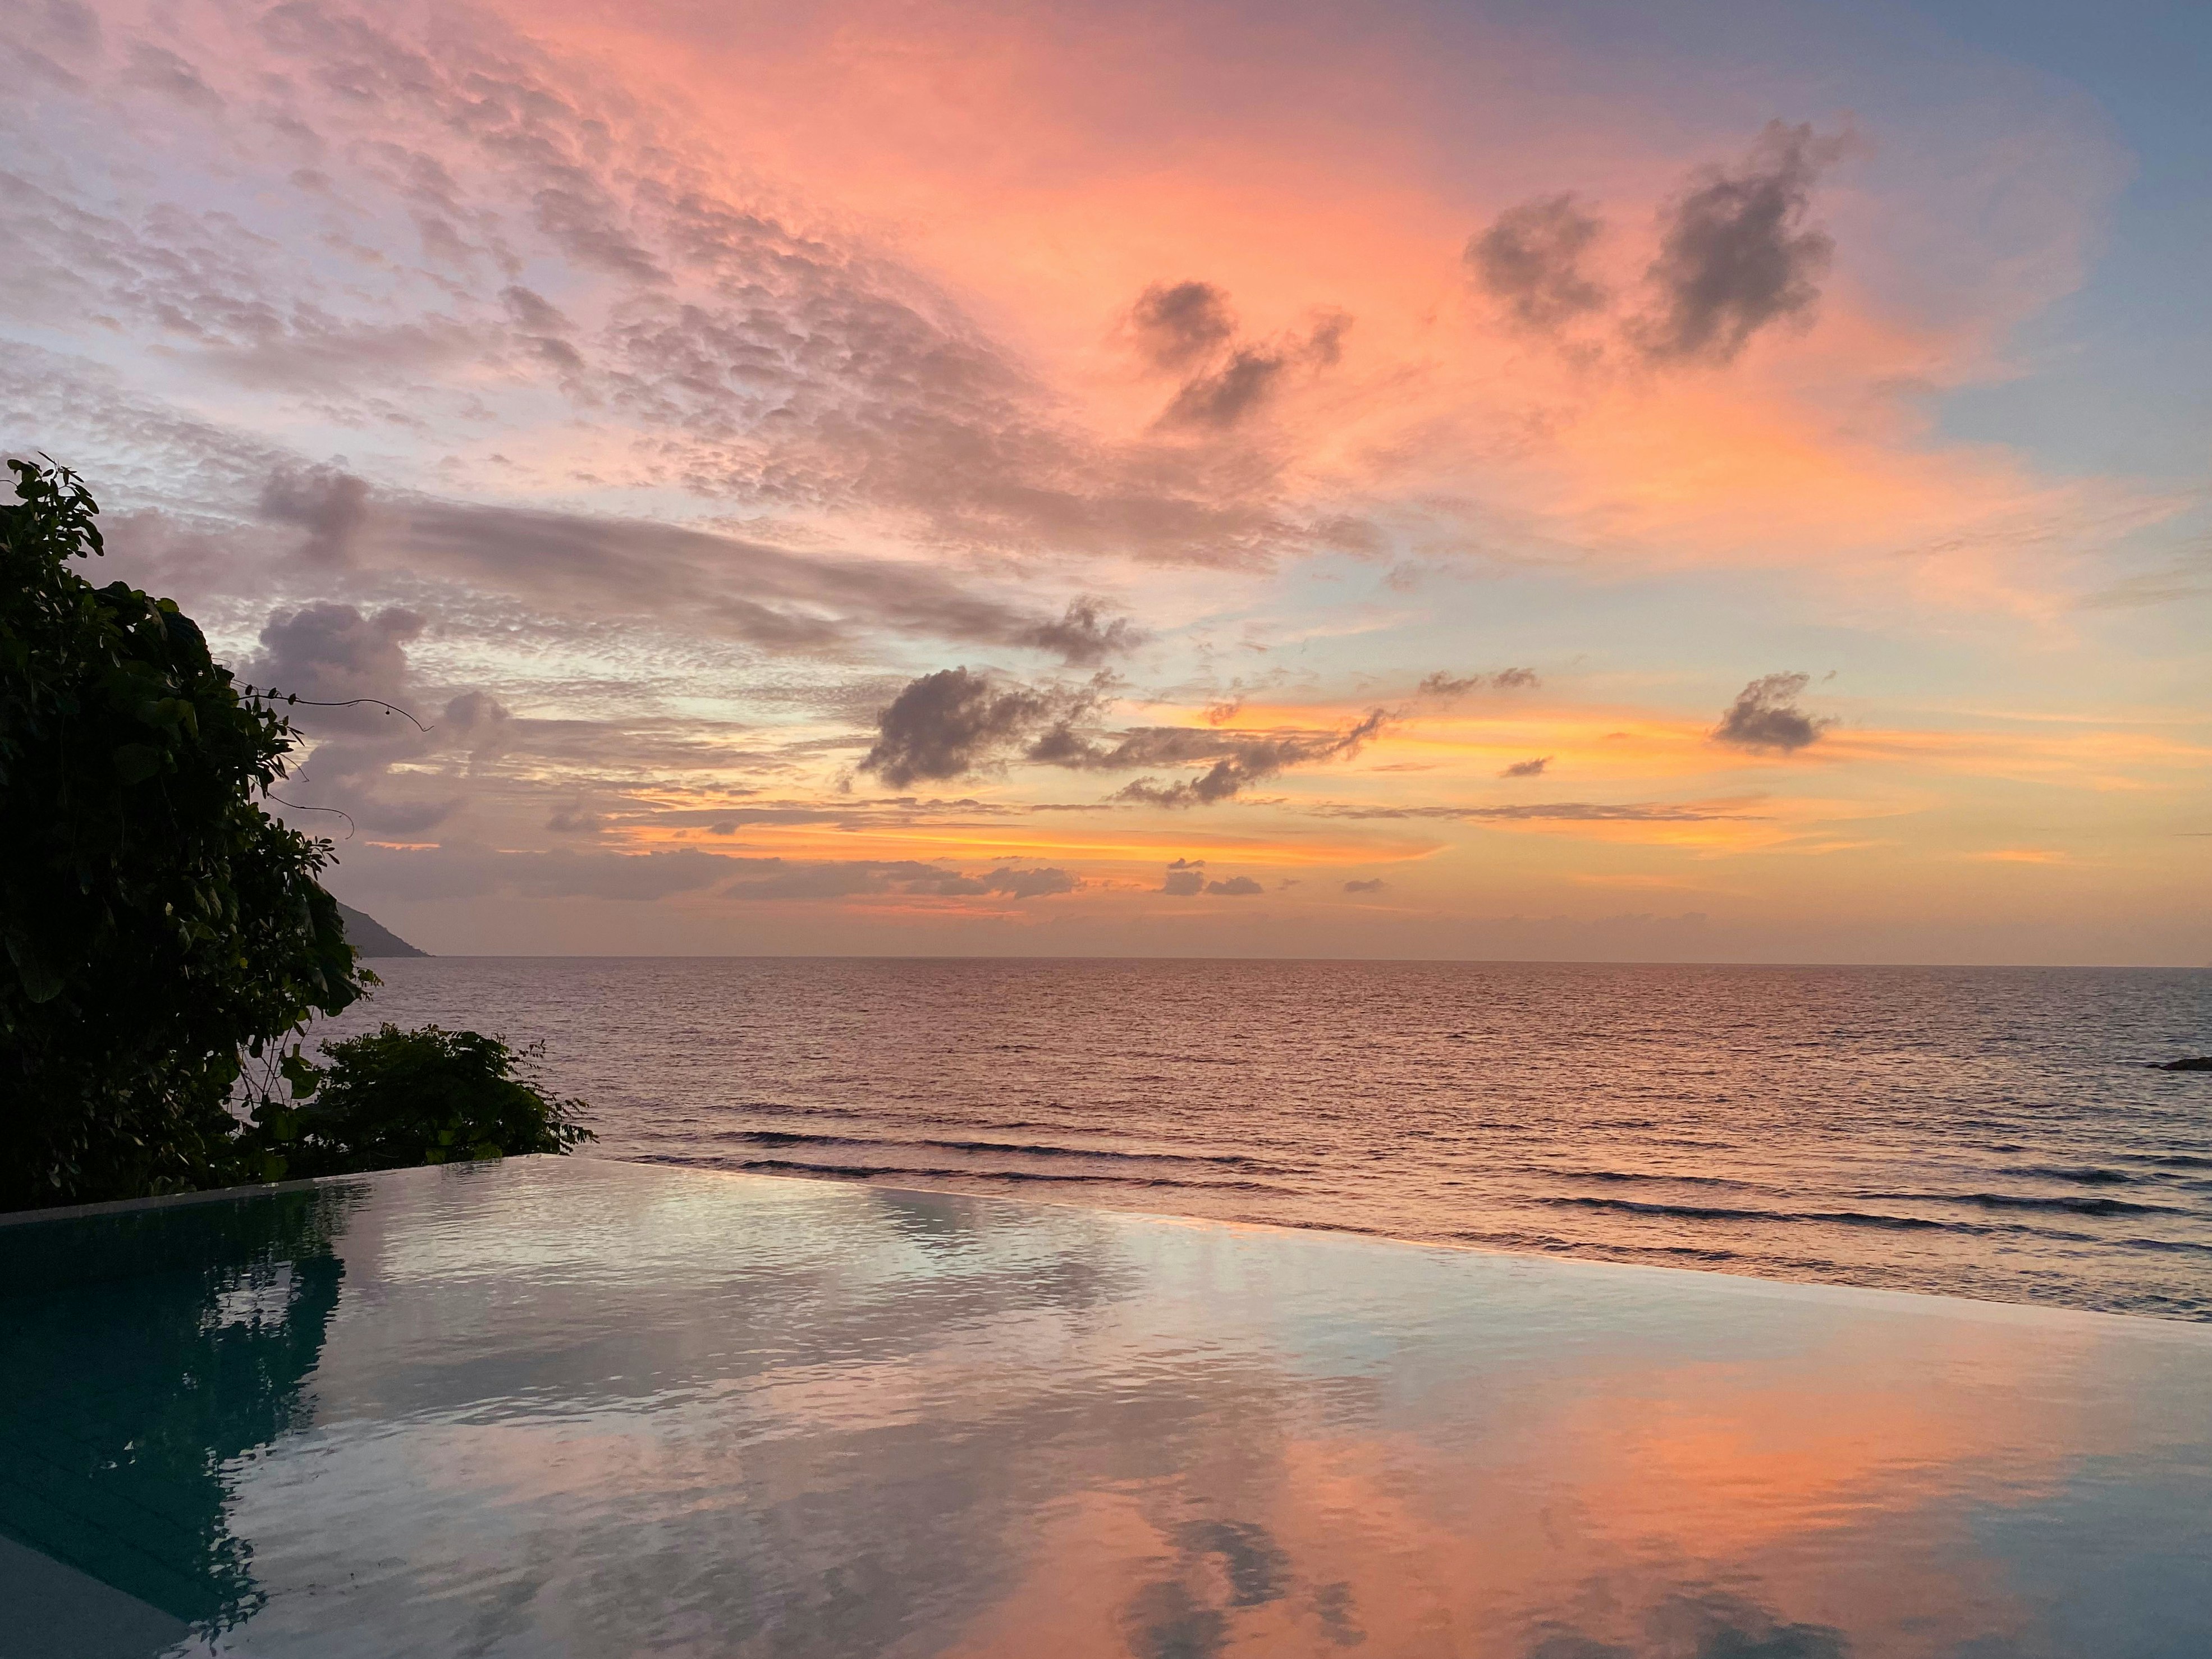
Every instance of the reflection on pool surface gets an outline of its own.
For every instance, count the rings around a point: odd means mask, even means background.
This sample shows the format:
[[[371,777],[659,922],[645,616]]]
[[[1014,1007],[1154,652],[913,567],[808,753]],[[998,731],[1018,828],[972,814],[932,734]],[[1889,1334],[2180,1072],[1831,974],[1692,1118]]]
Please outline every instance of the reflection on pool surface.
[[[1225,1227],[982,1199],[572,1160],[536,1159],[332,1182],[313,1188],[0,1227],[0,1584],[51,1569],[37,1595],[82,1598],[65,1652],[956,1655],[1478,1654],[1539,1659],[1831,1659],[1834,1656],[2205,1656],[2212,1647],[2212,1334],[2197,1326]]]

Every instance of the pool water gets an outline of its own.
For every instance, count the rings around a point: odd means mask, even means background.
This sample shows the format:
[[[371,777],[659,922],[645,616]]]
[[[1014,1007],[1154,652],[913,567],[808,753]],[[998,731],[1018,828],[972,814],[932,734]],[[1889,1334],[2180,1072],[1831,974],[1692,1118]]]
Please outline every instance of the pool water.
[[[2212,1331],[2197,1325],[1151,1218],[1001,1199],[535,1158],[0,1225],[0,1654],[1031,1656],[1499,1655],[1518,1659],[2011,1659],[2212,1655]]]

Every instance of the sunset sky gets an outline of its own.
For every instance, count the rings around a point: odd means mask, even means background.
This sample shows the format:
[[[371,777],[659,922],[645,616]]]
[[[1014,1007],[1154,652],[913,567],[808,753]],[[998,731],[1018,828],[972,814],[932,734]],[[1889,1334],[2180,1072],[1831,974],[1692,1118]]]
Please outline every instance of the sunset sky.
[[[518,0],[353,6],[313,0],[6,0],[0,446],[76,467],[103,503],[115,576],[178,598],[243,679],[317,700],[388,699],[431,729],[367,708],[301,713],[313,749],[282,795],[338,847],[332,889],[433,952],[1182,954],[2140,963],[2212,962],[2212,9],[2032,4],[981,4]]]

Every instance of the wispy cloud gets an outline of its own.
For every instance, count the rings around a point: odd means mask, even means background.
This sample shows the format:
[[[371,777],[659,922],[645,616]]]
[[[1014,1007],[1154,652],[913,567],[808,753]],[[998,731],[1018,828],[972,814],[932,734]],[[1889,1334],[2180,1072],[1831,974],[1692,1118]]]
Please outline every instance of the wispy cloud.
[[[1509,690],[1536,689],[1542,682],[1534,671],[1522,667],[1511,667],[1492,672],[1456,676],[1440,671],[1426,675],[1416,688],[1418,696],[1449,702],[1480,690]]]

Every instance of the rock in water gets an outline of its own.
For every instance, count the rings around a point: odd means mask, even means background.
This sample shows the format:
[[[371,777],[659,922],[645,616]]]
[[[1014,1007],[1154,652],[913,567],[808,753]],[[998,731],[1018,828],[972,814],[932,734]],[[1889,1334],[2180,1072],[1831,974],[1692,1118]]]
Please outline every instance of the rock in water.
[[[2212,1055],[2181,1059],[2167,1062],[2151,1062],[2151,1068],[2175,1072],[2212,1072]]]
[[[365,957],[423,957],[429,954],[404,941],[367,915],[340,902],[337,906],[349,942]]]

